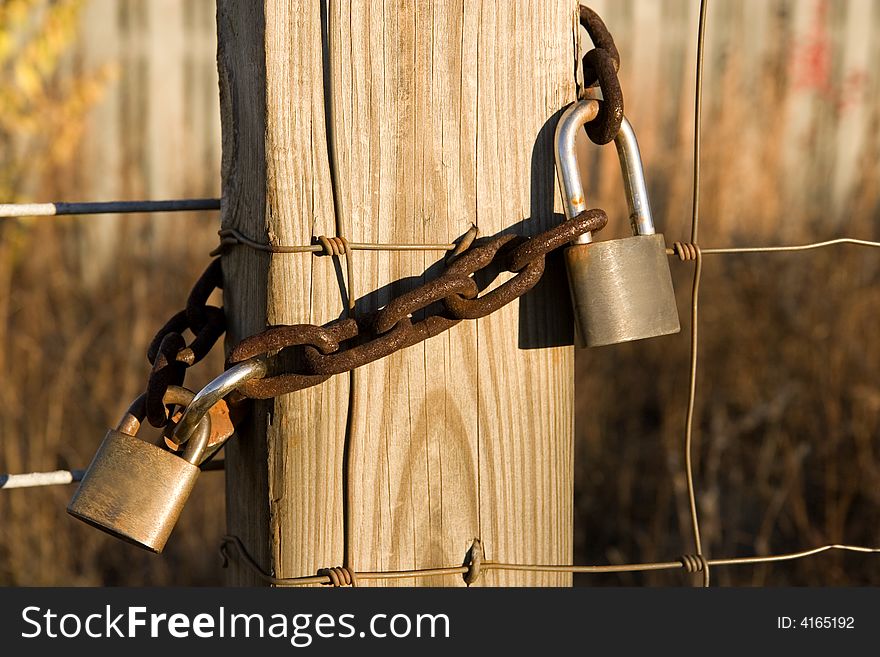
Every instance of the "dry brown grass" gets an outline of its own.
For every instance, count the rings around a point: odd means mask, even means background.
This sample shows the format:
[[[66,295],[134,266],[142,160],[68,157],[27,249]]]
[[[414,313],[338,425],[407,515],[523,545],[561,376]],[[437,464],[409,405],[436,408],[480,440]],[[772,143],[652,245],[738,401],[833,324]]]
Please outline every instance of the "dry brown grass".
[[[880,253],[876,250],[845,247],[799,254],[705,256],[701,301],[700,357],[694,460],[704,550],[711,558],[795,551],[835,542],[880,546],[880,457],[880,392],[877,317],[880,310]],[[877,127],[880,107],[863,104],[869,127],[857,153],[859,172],[842,205],[831,194],[834,136],[850,117],[836,96],[807,89],[807,102],[791,88],[799,44],[780,15],[774,45],[766,54],[762,76],[748,77],[741,68],[736,43],[710,74],[711,92],[705,99],[701,245],[708,246],[795,243],[848,235],[877,240],[880,207]],[[694,551],[683,466],[684,418],[687,390],[691,264],[672,263],[683,329],[680,335],[577,353],[576,560],[588,563],[663,561]],[[880,560],[871,555],[831,553],[794,563],[716,568],[712,581],[722,585],[876,585],[880,580]],[[655,210],[668,241],[688,238],[692,113],[681,112],[675,141],[662,152],[645,153]],[[578,578],[580,584],[677,584],[688,580],[680,572]],[[814,109],[800,134],[786,130],[793,112]],[[612,193],[602,190],[597,205],[619,203]]]

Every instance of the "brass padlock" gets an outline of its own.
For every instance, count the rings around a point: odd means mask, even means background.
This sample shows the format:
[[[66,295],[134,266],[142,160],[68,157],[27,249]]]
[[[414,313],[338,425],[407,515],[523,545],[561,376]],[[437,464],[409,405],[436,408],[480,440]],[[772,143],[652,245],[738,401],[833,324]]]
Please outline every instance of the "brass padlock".
[[[131,406],[115,430],[108,431],[67,509],[70,514],[117,537],[157,553],[161,552],[195,484],[210,438],[211,422],[207,413],[201,417],[187,445],[182,457],[160,446],[138,438],[137,433],[144,416],[144,397],[140,396]],[[167,404],[190,405],[195,395],[185,388],[170,386],[163,400]]]
[[[625,117],[615,141],[627,196],[633,237],[595,242],[589,232],[577,237],[564,252],[576,323],[579,346],[599,346],[676,333],[680,326],[663,235],[655,232],[638,144],[632,126]],[[574,104],[561,115],[556,132],[556,166],[567,218],[574,217],[588,209],[575,154],[575,138],[579,130],[596,116],[598,106],[596,100],[584,100]]]
[[[267,376],[268,366],[264,358],[256,357],[229,368],[194,395],[191,391],[175,386],[170,386],[163,400],[167,404],[185,405],[185,409],[169,438],[174,445],[185,445],[182,458],[166,448],[138,439],[136,435],[145,414],[145,403],[143,395],[134,402],[117,428],[108,432],[67,509],[74,516],[117,537],[154,552],[161,552],[195,483],[201,463],[222,446],[231,435],[231,430],[212,444],[210,412],[222,400],[247,381]]]

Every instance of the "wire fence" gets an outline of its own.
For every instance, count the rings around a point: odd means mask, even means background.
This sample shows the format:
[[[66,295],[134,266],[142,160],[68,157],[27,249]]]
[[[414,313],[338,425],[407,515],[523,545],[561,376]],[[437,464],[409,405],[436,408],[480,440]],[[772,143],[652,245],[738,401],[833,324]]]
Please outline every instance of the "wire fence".
[[[322,569],[315,575],[279,579],[261,568],[237,536],[224,536],[219,549],[226,566],[230,558],[237,557],[245,568],[261,581],[274,586],[300,586],[320,584],[337,586],[356,585],[359,579],[379,581],[444,576],[462,577],[468,585],[476,583],[484,573],[493,571],[563,573],[614,573],[677,570],[701,574],[704,587],[710,585],[710,568],[783,562],[808,558],[831,551],[878,555],[880,548],[834,543],[794,552],[726,558],[707,558],[703,551],[697,502],[698,496],[692,458],[699,358],[699,297],[703,260],[706,255],[735,255],[798,252],[849,245],[880,249],[880,242],[846,237],[795,245],[702,248],[698,242],[700,215],[700,166],[703,57],[709,0],[701,0],[697,40],[696,75],[694,102],[694,159],[691,233],[689,242],[674,242],[667,255],[695,264],[691,294],[689,384],[683,445],[694,552],[670,561],[641,563],[593,565],[505,563],[486,560],[480,539],[475,539],[461,565],[376,572],[356,570],[351,564],[351,489],[346,489],[343,501],[345,545],[344,566]],[[169,212],[220,209],[220,199],[184,199],[174,201],[26,204],[0,204],[0,217],[141,212]],[[23,488],[75,483],[83,477],[83,469],[0,476],[0,488]],[[325,244],[294,246],[263,245],[231,229],[220,230],[221,249],[237,244],[272,253],[313,253],[317,255],[331,251]],[[348,255],[348,249],[381,250],[454,250],[457,245],[453,242],[448,244],[402,244],[347,243],[348,248],[332,255]],[[352,419],[357,399],[351,395],[346,428],[346,467],[351,467]],[[223,469],[223,461],[207,462],[203,470]],[[337,214],[337,232],[344,235],[344,223]]]
[[[32,488],[71,484],[80,482],[87,469],[73,469],[71,470],[61,470],[45,472],[36,472],[20,474],[0,474],[0,489]],[[221,471],[225,469],[224,459],[214,459],[200,465],[201,471]]]
[[[65,202],[41,203],[20,203],[0,204],[0,218],[9,218],[43,216],[82,215],[137,213],[159,213],[221,210],[221,200],[213,198],[193,199],[130,201],[82,202],[73,203]]]
[[[305,586],[318,584],[335,586],[356,585],[358,580],[380,581],[443,576],[461,576],[469,586],[477,582],[483,573],[494,571],[588,574],[609,573],[626,573],[682,569],[689,573],[709,573],[709,567],[745,565],[790,561],[814,556],[829,551],[839,551],[874,554],[880,553],[880,549],[841,544],[830,544],[802,551],[765,556],[706,559],[693,555],[684,555],[677,561],[624,564],[596,565],[551,565],[506,563],[483,560],[481,544],[476,539],[469,553],[467,564],[456,566],[390,571],[368,571],[358,572],[346,567],[321,569],[317,575],[286,578],[277,578],[263,571],[246,549],[238,537],[227,535],[222,540],[220,550],[226,566],[231,555],[229,548],[234,548],[238,557],[249,571],[262,581],[273,586]]]
[[[318,575],[283,578],[275,577],[261,569],[237,536],[225,536],[221,544],[221,553],[225,564],[231,556],[237,556],[248,570],[263,582],[276,586],[302,586],[319,584],[340,586],[356,584],[358,580],[377,581],[446,576],[463,577],[467,583],[475,583],[483,573],[494,571],[597,574],[602,573],[626,573],[681,569],[688,573],[701,573],[707,586],[709,568],[719,566],[737,566],[798,560],[833,551],[873,554],[880,553],[880,548],[835,543],[795,552],[745,557],[705,558],[700,550],[673,561],[598,565],[524,564],[505,563],[483,560],[479,540],[475,540],[464,565],[388,571],[356,571],[348,566],[323,569]],[[846,245],[880,248],[880,242],[851,238],[839,238],[798,245],[701,248],[692,243],[677,242],[667,250],[668,255],[695,262],[695,285],[692,294],[692,327],[698,327],[699,278],[703,255],[733,255],[796,252]],[[0,475],[0,489],[29,488],[77,483],[82,479],[85,469]],[[693,434],[692,425],[696,394],[698,343],[696,330],[692,330],[691,372],[687,415],[689,427],[685,442],[686,457],[690,457]],[[691,459],[686,458],[686,472],[690,486],[694,491],[691,518],[699,533],[699,517],[696,511],[697,498]],[[224,460],[213,460],[202,465],[202,471],[218,471],[224,469]]]

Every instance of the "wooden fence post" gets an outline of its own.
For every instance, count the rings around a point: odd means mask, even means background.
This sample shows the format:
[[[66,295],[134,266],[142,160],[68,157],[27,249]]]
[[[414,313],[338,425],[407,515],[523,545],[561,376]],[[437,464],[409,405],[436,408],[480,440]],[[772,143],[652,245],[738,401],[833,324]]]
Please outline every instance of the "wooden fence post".
[[[576,3],[540,0],[527,3],[465,2],[321,2],[218,0],[218,59],[223,137],[223,224],[265,244],[309,244],[316,235],[343,235],[356,242],[450,242],[475,223],[484,236],[508,230],[531,235],[561,220],[553,166],[553,134],[557,116],[575,96]],[[356,371],[355,386],[359,399],[352,425],[350,524],[344,527],[343,463],[350,378],[342,374],[321,385],[256,405],[249,424],[227,448],[227,515],[229,532],[239,537],[262,568],[278,577],[305,575],[342,562],[346,528],[350,535],[352,566],[364,571],[460,565],[474,538],[480,537],[488,560],[569,564],[572,557],[573,451],[573,359],[566,285],[555,261],[537,290],[485,319],[460,323],[453,330]],[[267,254],[237,245],[223,259],[229,346],[271,324],[326,323],[343,315],[344,265],[312,254]],[[358,311],[372,310],[441,270],[442,252],[357,251],[353,255]],[[570,585],[571,575],[490,572],[481,585]],[[399,581],[403,585],[463,585],[460,576]],[[255,576],[234,559],[229,582],[255,585]]]

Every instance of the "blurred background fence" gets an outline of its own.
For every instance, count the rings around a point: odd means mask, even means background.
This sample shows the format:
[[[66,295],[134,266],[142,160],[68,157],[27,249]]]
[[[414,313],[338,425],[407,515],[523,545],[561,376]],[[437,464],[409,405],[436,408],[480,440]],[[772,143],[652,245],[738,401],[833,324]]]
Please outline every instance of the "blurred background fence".
[[[707,257],[703,272],[701,351],[695,442],[695,466],[704,551],[711,558],[790,551],[833,542],[880,545],[880,382],[877,375],[880,265],[876,251],[843,247],[808,253]],[[220,151],[214,10],[212,0],[8,0],[0,6],[0,202],[218,196]],[[880,2],[873,0],[712,0],[704,77],[702,246],[796,243],[844,235],[878,239],[880,118]],[[217,213],[0,220],[0,473],[84,467],[107,428],[144,386],[148,369],[144,349],[158,326],[180,306],[217,240]],[[674,559],[691,548],[682,456],[688,341],[686,331],[677,336],[577,352],[575,563],[619,563]],[[222,475],[204,474],[162,558],[143,553],[68,518],[64,511],[71,487],[4,491],[0,497],[0,584],[214,584],[223,581],[216,549],[225,526]],[[627,114],[639,137],[658,229],[670,242],[688,237],[690,218],[693,77],[698,3],[690,0],[592,0],[620,47]],[[714,570],[713,581],[721,585],[878,584],[880,558],[834,552],[802,561]],[[625,203],[614,149],[588,147],[584,161],[591,205],[606,208],[612,219],[601,238],[626,234]],[[685,578],[680,572],[579,576],[578,584],[678,584]],[[687,316],[691,266],[672,263],[682,318]],[[193,370],[191,383],[198,386],[223,367],[221,353]]]

